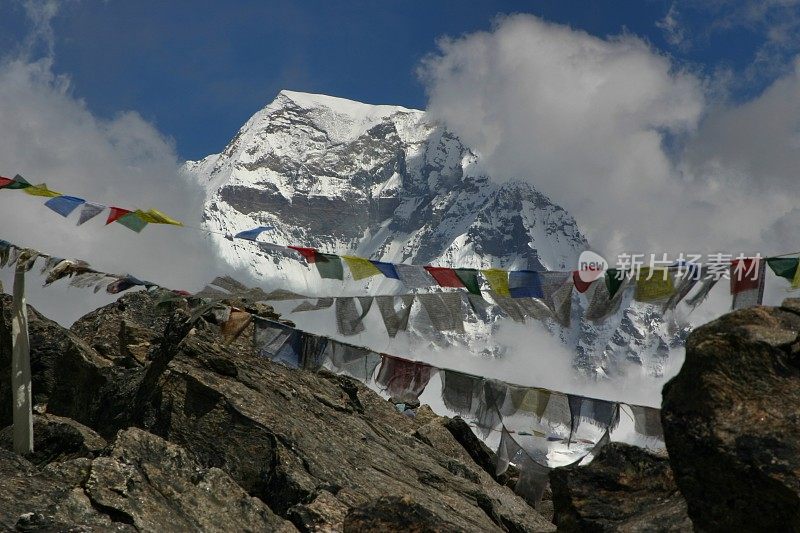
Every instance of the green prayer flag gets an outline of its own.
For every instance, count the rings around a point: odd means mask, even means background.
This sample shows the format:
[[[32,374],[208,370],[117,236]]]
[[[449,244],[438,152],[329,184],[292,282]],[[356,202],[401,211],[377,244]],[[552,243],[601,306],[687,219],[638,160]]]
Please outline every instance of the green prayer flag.
[[[480,294],[480,284],[477,276],[478,272],[476,269],[454,269],[456,275],[468,290],[471,294]]]
[[[767,258],[767,264],[776,275],[784,278],[791,282],[794,278],[800,260],[797,258]]]
[[[319,273],[322,278],[343,280],[343,267],[341,259],[338,255],[321,253],[317,252],[315,264]]]
[[[620,273],[619,269],[607,269],[606,274],[605,280],[609,295],[609,299],[613,298],[617,291],[618,291],[624,280],[624,276]]]
[[[134,231],[138,233],[142,231],[143,228],[147,226],[147,222],[138,216],[135,212],[131,212],[124,215],[115,221]]]
[[[3,188],[10,189],[24,189],[33,186],[28,182],[20,175],[15,175],[13,182]]]

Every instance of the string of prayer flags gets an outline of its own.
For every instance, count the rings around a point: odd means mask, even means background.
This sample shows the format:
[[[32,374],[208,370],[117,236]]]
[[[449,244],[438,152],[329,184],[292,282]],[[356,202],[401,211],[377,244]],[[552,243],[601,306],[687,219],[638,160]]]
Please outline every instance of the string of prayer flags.
[[[344,255],[342,258],[347,265],[354,280],[359,280],[371,277],[382,273],[382,271],[372,262],[366,259],[353,256]]]
[[[488,283],[492,291],[496,292],[499,296],[509,297],[511,296],[509,286],[509,275],[507,271],[499,269],[485,269],[481,271]]]
[[[400,278],[394,264],[386,262],[370,260],[370,264],[371,263],[387,278],[400,280]]]
[[[19,190],[27,188],[33,186],[24,179],[21,175],[17,174],[14,178],[1,187],[5,189]]]
[[[327,279],[343,280],[343,267],[341,259],[338,255],[316,252],[316,255],[314,263],[321,277]]]
[[[451,331],[460,333],[464,333],[461,293],[457,292],[447,292],[445,293],[422,293],[416,295],[425,311],[425,315],[419,315],[422,317],[427,316],[430,325],[436,332]]]
[[[755,257],[732,260],[730,270],[730,287],[733,298],[732,308],[735,310],[762,304],[765,283],[766,263],[763,259]]]
[[[800,264],[800,259],[796,258],[770,258],[766,260],[769,267],[777,276],[782,277],[789,281],[791,284],[791,289],[796,289],[800,288],[800,270],[798,267]]]
[[[452,268],[441,267],[425,266],[425,270],[435,279],[438,285],[442,287],[463,288],[464,285],[459,277]]]
[[[49,198],[44,205],[65,218],[79,207],[83,205],[77,225],[81,225],[101,213],[107,206],[98,203],[90,202],[78,197],[66,195],[48,188],[46,184],[33,185],[18,174],[12,179],[0,176],[0,189],[21,190],[29,195]],[[142,210],[138,209],[134,211],[127,209],[111,206],[109,210],[109,214],[106,225],[116,221],[138,233],[149,223],[183,226],[182,223],[155,209]]]
[[[266,231],[270,231],[274,229],[273,227],[269,226],[260,226],[252,229],[241,231],[234,235],[234,238],[244,239],[242,240],[256,241],[258,236],[262,233]]]
[[[85,203],[85,200],[76,197],[64,195],[52,198],[45,202],[45,206],[46,206],[63,217],[67,217],[78,207]]]
[[[526,270],[514,271],[509,272],[508,282],[510,295],[514,298],[530,297],[541,298],[544,296],[542,289],[539,272]]]

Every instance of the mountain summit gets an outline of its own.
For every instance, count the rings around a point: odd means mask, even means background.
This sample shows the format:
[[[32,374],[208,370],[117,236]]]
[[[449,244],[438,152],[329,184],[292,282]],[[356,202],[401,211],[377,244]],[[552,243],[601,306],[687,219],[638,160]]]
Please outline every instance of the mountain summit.
[[[526,181],[497,182],[484,171],[480,157],[443,126],[432,122],[425,112],[397,106],[372,105],[329,96],[281,90],[276,99],[251,117],[222,152],[185,165],[207,192],[203,224],[211,230],[231,234],[257,226],[273,226],[268,239],[276,244],[311,246],[325,252],[355,255],[388,261],[463,267],[560,270],[576,268],[579,253],[589,246],[573,217]],[[577,351],[581,366],[591,373],[607,371],[610,349],[623,351],[623,358],[641,359],[643,353],[659,354],[651,371],[658,374],[668,345],[662,322],[634,307],[610,325],[577,324],[557,334]],[[321,296],[342,291],[296,260],[270,252],[251,242],[220,238],[216,238],[221,256],[235,267],[243,267],[265,283]],[[367,289],[384,293],[392,291],[383,280],[373,280]]]

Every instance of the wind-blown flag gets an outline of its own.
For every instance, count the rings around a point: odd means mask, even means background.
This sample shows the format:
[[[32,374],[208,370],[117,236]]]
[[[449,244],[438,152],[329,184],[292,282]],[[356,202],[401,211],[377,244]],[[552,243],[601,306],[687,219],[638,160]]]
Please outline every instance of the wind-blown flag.
[[[6,188],[14,182],[14,180],[10,178],[0,176],[0,189],[5,188]]]
[[[580,293],[584,293],[588,290],[592,283],[592,281],[587,282],[582,279],[580,275],[580,271],[575,270],[577,271],[573,271],[573,281],[575,289]]]
[[[48,189],[47,184],[41,184],[39,185],[26,187],[22,190],[27,194],[34,196],[48,197],[51,198],[57,197],[62,195],[61,193]]]
[[[291,246],[287,247],[296,251],[309,263],[314,263],[317,258],[317,250],[313,248],[307,247]]]
[[[341,256],[347,265],[354,280],[359,280],[381,274],[381,270],[371,262],[366,259],[353,256]]]
[[[106,225],[110,224],[116,221],[127,214],[133,212],[124,208],[114,207],[109,207],[110,212],[106,222]]]
[[[123,225],[129,229],[138,233],[147,226],[147,222],[143,220],[134,212],[130,212],[122,216],[116,220],[116,222]]]
[[[103,205],[90,202],[85,202],[81,211],[77,225],[81,225],[101,213],[106,207]]]
[[[493,268],[491,269],[486,269],[482,270],[482,273],[486,279],[491,289],[499,295],[507,297],[510,296],[509,283],[509,275],[507,271]]]
[[[674,294],[675,290],[673,279],[673,275],[667,268],[655,268],[645,267],[640,269],[636,282],[635,293],[634,297],[636,301],[643,302],[655,302],[669,299]]]
[[[21,175],[17,174],[11,181],[2,187],[8,189],[24,189],[33,186],[24,179]]]
[[[155,209],[150,209],[146,211],[138,209],[135,212],[141,219],[148,223],[159,224],[165,224],[183,226],[183,223],[170,217],[164,213]]]
[[[256,241],[257,237],[263,232],[273,230],[274,228],[270,226],[262,226],[254,228],[248,230],[242,231],[234,235],[234,238],[244,239],[242,240]]]
[[[464,285],[455,271],[451,268],[442,267],[424,266],[425,270],[435,279],[439,286],[444,287],[463,288]]]
[[[534,271],[523,270],[521,271],[513,271],[509,272],[509,277],[508,282],[510,295],[515,298],[526,297],[542,298],[544,295],[541,284],[541,280],[538,272]]]
[[[766,262],[760,258],[746,258],[733,260],[730,269],[731,293],[733,296],[732,308],[735,310],[762,304],[765,280],[765,274]]]
[[[343,267],[341,259],[338,255],[321,253],[317,252],[316,254],[315,265],[319,273],[322,278],[331,279],[343,280]]]
[[[424,267],[416,265],[400,264],[394,265],[399,278],[404,285],[410,289],[430,287],[436,285],[436,281]]]
[[[58,197],[52,198],[45,202],[45,206],[49,208],[64,217],[66,217],[73,212],[76,208],[85,203],[84,199],[71,196],[65,196],[63,195]]]
[[[400,280],[400,278],[397,271],[392,263],[371,260],[370,262],[387,278]]]
[[[791,289],[796,289],[800,288],[800,268],[797,267],[800,265],[800,259],[796,258],[772,258],[767,259],[767,263],[773,272],[778,276],[787,279],[791,284]]]
[[[464,287],[466,287],[471,294],[480,295],[480,283],[478,279],[478,270],[470,268],[466,268],[464,269],[454,269],[456,274]]]

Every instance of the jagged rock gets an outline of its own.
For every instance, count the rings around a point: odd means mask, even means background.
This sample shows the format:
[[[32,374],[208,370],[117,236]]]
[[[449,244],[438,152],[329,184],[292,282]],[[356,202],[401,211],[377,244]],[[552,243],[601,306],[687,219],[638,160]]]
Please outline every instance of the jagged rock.
[[[382,497],[353,509],[345,518],[344,533],[363,533],[379,531],[386,533],[453,533],[463,531],[463,529],[444,520],[408,496],[404,497],[392,496],[394,497]]]
[[[211,531],[295,531],[292,525],[274,515],[260,500],[250,497],[221,470],[201,468],[180,448],[142,430],[132,429],[120,433],[108,455],[92,459],[82,458],[53,463],[40,470],[24,459],[0,448],[0,527],[7,530],[36,531],[194,531],[198,530]]]
[[[583,466],[576,465],[553,469],[550,475],[554,508],[554,522],[560,531],[576,532],[580,531],[675,532],[692,530],[692,524],[687,514],[685,501],[679,492],[673,478],[668,459],[656,456],[640,448],[620,443],[611,443],[603,448],[598,455],[589,465]]]
[[[81,457],[94,458],[106,447],[107,442],[95,432],[89,428],[70,419],[47,414],[42,415],[34,415],[33,427],[34,433],[34,452],[25,458],[37,465],[44,465],[48,463]],[[8,450],[13,450],[13,426],[8,426],[0,431],[0,446]]]
[[[51,390],[76,391],[76,400],[50,393],[47,412],[74,417],[111,441],[119,430],[136,425],[186,450],[186,461],[195,461],[210,472],[223,472],[252,496],[259,498],[274,512],[306,530],[341,528],[350,512],[385,497],[409,498],[432,514],[432,520],[463,530],[553,531],[555,527],[473,460],[478,445],[465,450],[443,421],[423,406],[415,417],[403,416],[392,404],[355,380],[327,373],[288,369],[252,353],[252,330],[246,330],[233,344],[225,345],[218,326],[203,319],[186,325],[187,311],[177,307],[172,316],[151,325],[139,320],[136,327],[164,329],[147,333],[152,342],[145,365],[126,368],[125,358],[113,352],[103,357],[74,334],[50,324],[49,337],[69,340],[84,371],[59,374],[57,360],[40,371],[53,378]],[[146,500],[157,495],[148,488],[120,493],[109,486],[125,487],[150,470],[137,471],[135,463],[125,463],[125,451],[106,456],[57,463],[60,477],[81,478],[80,461],[87,461],[88,482],[82,496],[114,510],[117,520],[139,519],[137,513],[149,513],[150,507],[140,507],[122,496]],[[132,322],[125,296],[117,303],[94,313],[95,338],[103,338],[105,323],[112,330],[118,327],[121,313]],[[33,351],[42,344],[35,340],[38,329],[31,328]],[[156,459],[153,468],[166,458]]]
[[[678,486],[687,500],[689,513],[698,529],[712,531],[800,531],[800,410],[800,300],[787,300],[781,308],[757,307],[733,312],[695,330],[688,338],[685,363],[678,375],[665,385],[663,393],[662,418],[667,448]]]
[[[136,375],[131,371],[116,365],[112,360],[101,355],[86,344],[76,335],[38,313],[33,307],[28,306],[33,402],[40,411],[49,411],[75,420],[93,428],[93,418],[106,416],[106,408],[113,409],[113,401],[108,393],[131,381]],[[0,428],[12,424],[11,403],[12,393],[10,387],[11,357],[10,315],[11,311],[11,296],[0,294],[0,377]],[[57,411],[47,408],[51,402],[57,406]]]

